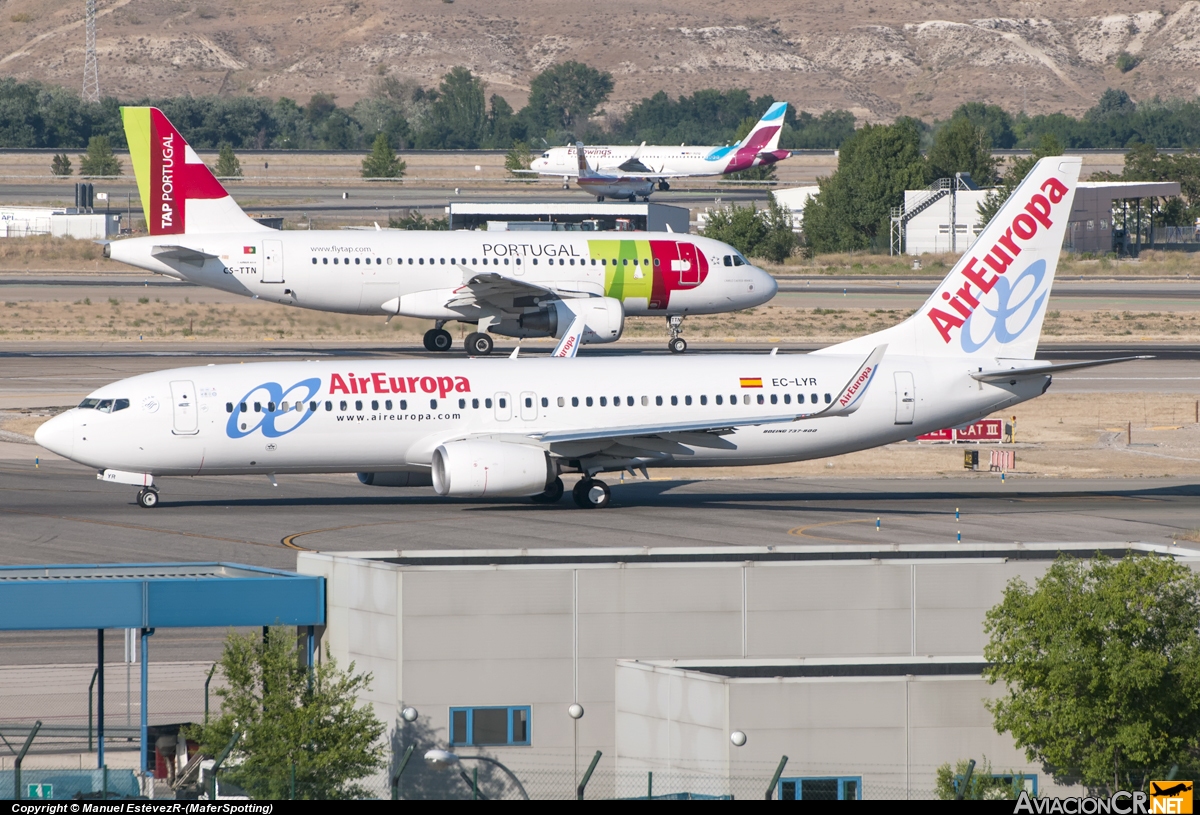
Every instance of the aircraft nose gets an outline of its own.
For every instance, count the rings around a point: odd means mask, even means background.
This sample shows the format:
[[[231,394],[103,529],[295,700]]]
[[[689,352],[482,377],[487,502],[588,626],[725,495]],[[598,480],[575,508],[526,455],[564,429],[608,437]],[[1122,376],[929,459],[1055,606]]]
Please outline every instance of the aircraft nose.
[[[74,410],[52,418],[37,428],[34,438],[37,444],[49,451],[66,458],[71,458],[73,450],[74,428]]]
[[[778,290],[778,283],[772,275],[760,268],[754,266],[754,271],[753,290],[756,295],[760,295],[759,303],[765,303],[774,297]]]

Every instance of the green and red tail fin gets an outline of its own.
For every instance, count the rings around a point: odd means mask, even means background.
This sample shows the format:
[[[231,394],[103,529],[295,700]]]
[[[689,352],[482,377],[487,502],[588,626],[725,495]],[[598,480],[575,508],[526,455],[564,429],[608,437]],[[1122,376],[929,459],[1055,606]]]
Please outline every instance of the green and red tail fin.
[[[148,229],[151,235],[165,235],[262,231],[268,229],[247,216],[161,111],[153,107],[123,107],[121,111],[128,145]]]

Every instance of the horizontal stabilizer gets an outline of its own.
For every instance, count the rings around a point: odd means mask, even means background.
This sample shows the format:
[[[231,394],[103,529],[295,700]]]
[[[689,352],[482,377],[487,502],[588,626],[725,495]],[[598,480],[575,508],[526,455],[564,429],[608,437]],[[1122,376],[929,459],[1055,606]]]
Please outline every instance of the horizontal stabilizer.
[[[151,250],[152,257],[164,261],[172,260],[186,262],[197,266],[202,265],[206,260],[218,257],[217,255],[178,245],[155,245]]]
[[[976,372],[971,374],[974,379],[984,382],[993,382],[1048,375],[1064,371],[1087,368],[1124,362],[1138,360],[1154,359],[1150,354],[1117,358],[1112,358],[1100,360],[1050,364],[989,370]]]

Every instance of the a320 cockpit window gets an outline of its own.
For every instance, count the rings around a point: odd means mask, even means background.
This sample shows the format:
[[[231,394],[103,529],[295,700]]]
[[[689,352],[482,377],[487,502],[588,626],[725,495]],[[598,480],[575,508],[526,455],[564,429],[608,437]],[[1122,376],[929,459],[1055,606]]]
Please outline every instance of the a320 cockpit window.
[[[741,256],[737,254],[725,255],[723,258],[723,265],[727,267],[736,266],[748,265],[748,262],[744,260]]]
[[[77,407],[81,409],[95,409],[101,412],[108,413],[114,412],[126,409],[130,407],[130,399],[108,399],[86,398]]]

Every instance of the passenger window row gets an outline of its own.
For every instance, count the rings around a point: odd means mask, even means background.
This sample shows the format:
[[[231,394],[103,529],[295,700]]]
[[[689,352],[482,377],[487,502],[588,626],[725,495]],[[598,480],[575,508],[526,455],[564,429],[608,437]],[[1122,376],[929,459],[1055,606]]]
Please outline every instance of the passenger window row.
[[[510,258],[475,259],[457,258],[409,258],[395,258],[396,265],[442,265],[458,263],[465,266],[488,265],[510,265]],[[352,265],[373,265],[380,265],[385,262],[383,258],[370,258],[354,257],[353,261],[348,257],[323,257],[319,259],[314,256],[311,260],[312,265]],[[661,266],[661,261],[657,258],[622,258],[619,265],[650,266]],[[610,262],[607,258],[589,260],[580,258],[577,265],[607,266]],[[558,265],[576,265],[576,258],[557,258]],[[511,263],[518,266],[523,265],[523,258],[514,258]],[[555,258],[547,258],[547,264],[555,265]],[[532,258],[531,263],[535,266],[539,264],[539,258]],[[610,263],[614,266],[618,266],[618,259],[614,258]],[[744,265],[740,259],[735,258],[735,265]],[[386,258],[386,263],[392,266],[393,258]],[[725,265],[731,265],[727,255]]]

